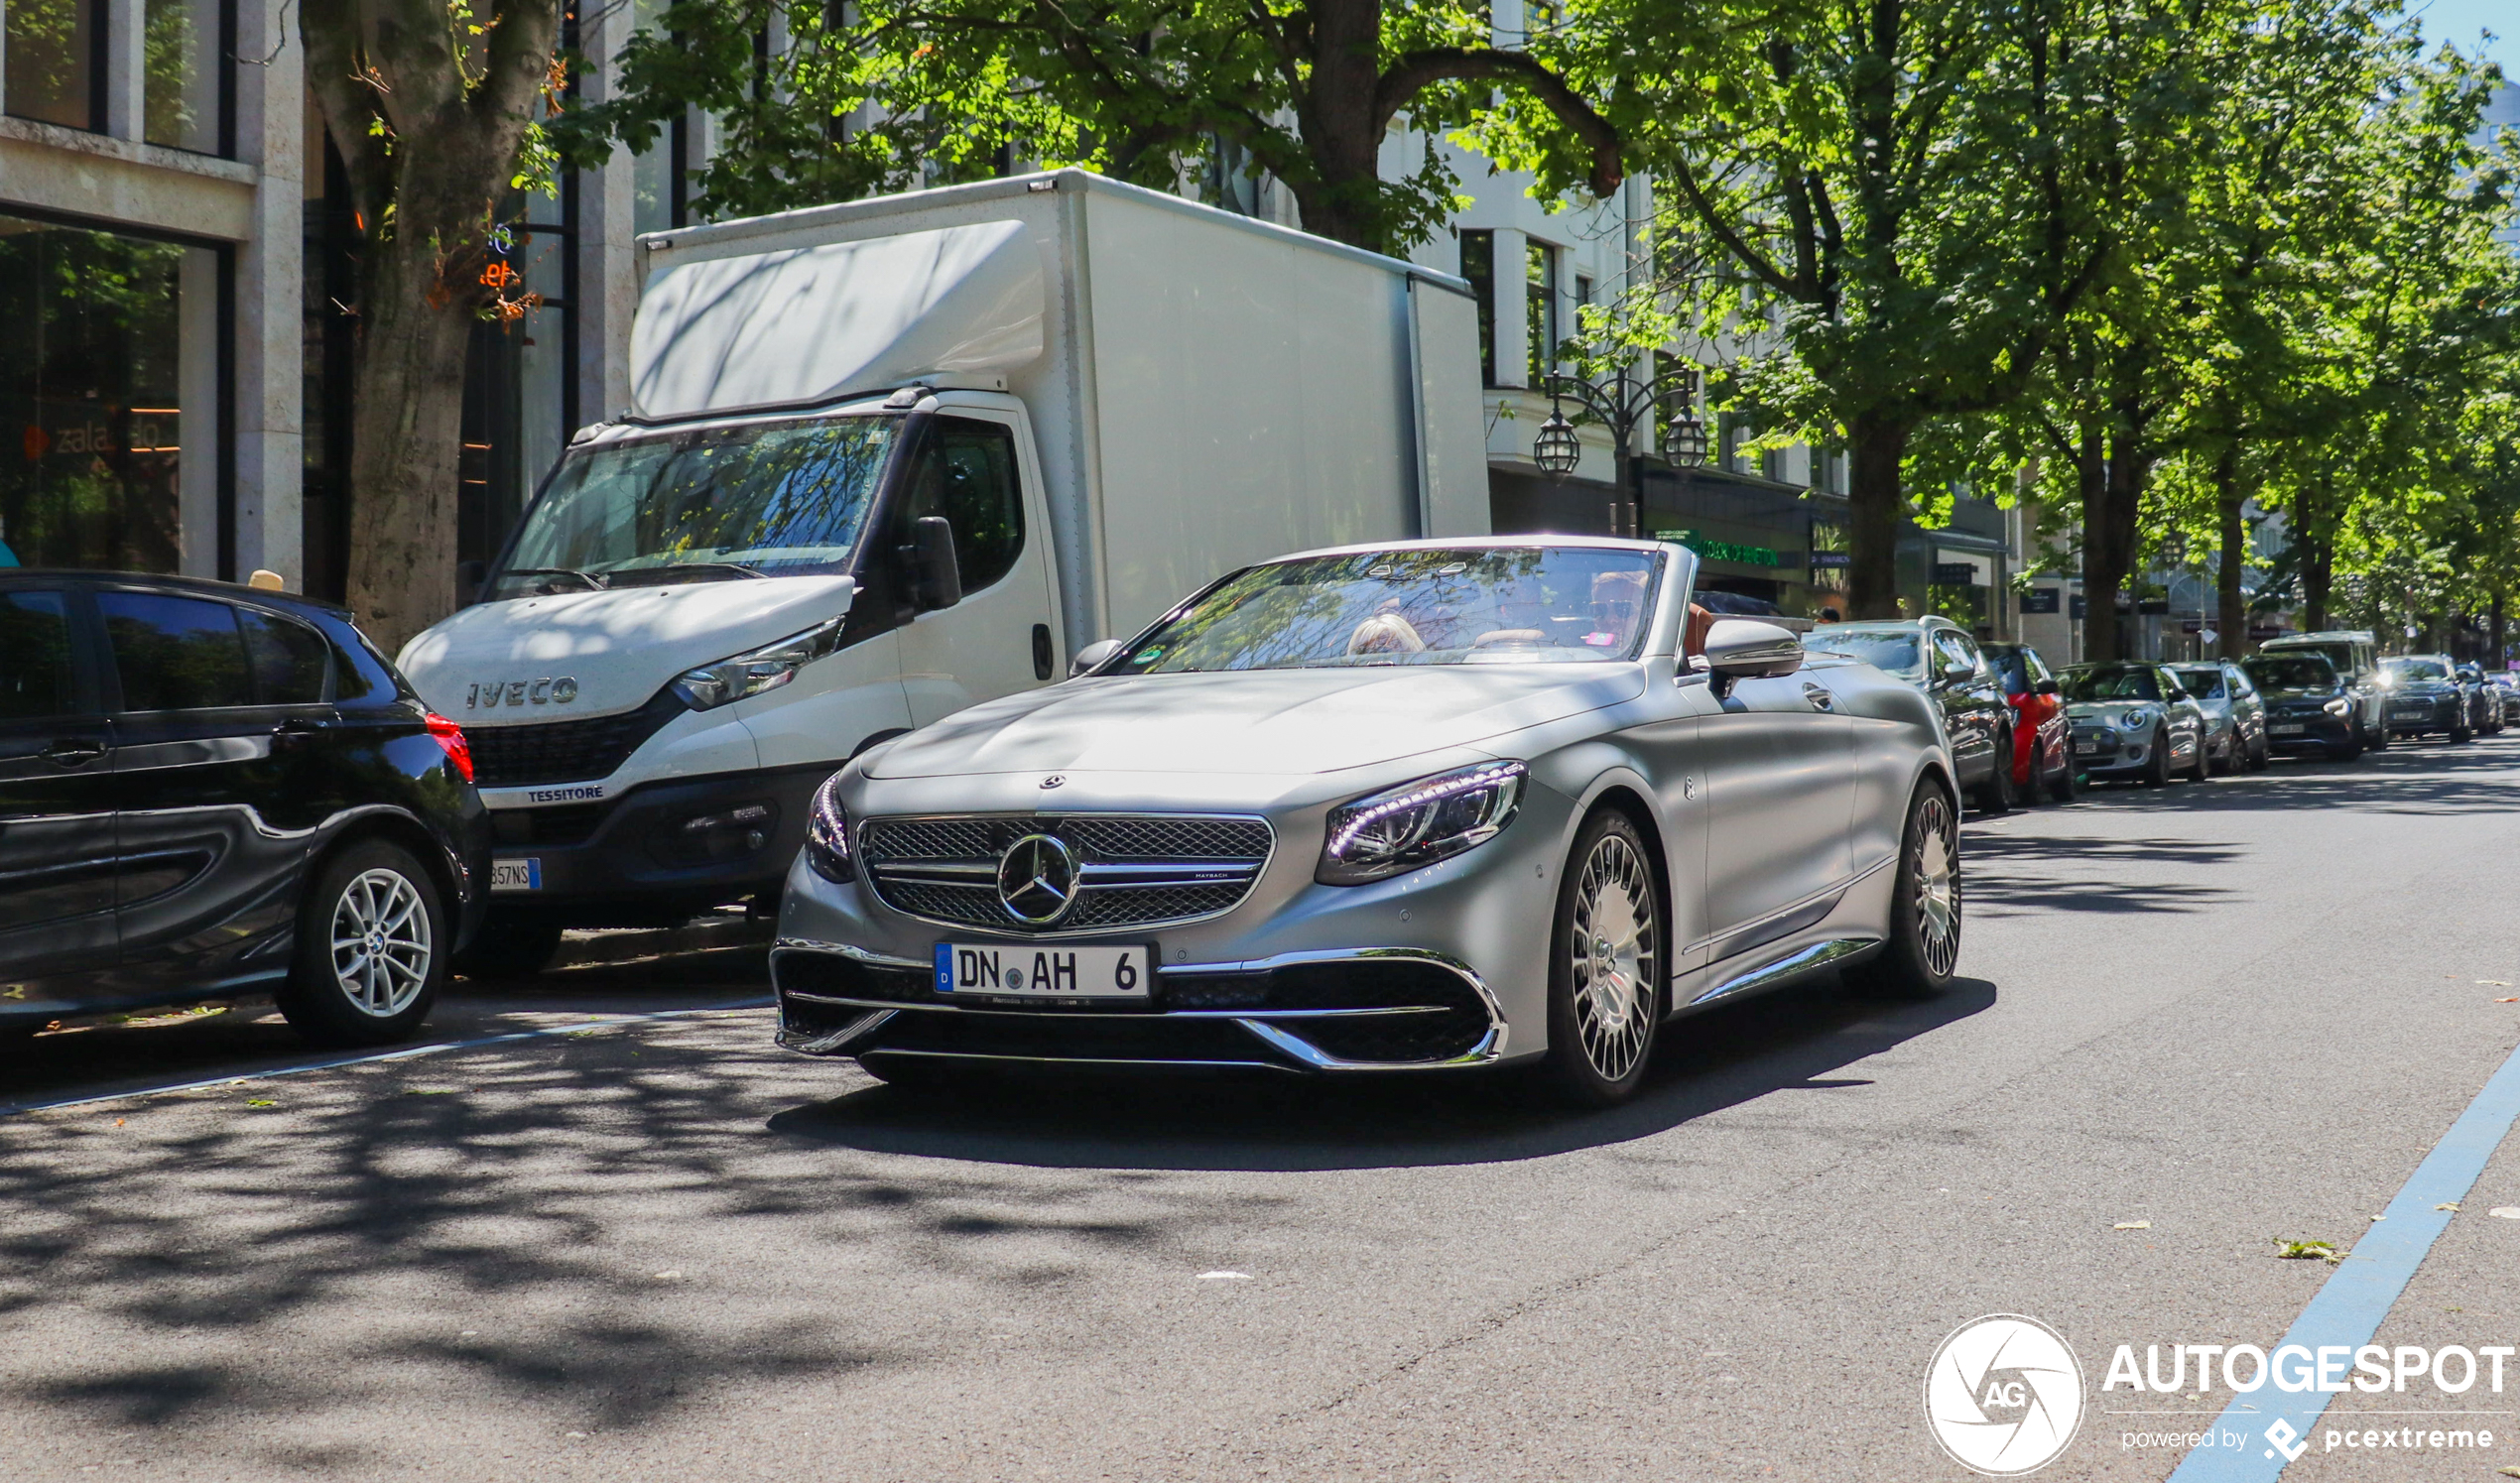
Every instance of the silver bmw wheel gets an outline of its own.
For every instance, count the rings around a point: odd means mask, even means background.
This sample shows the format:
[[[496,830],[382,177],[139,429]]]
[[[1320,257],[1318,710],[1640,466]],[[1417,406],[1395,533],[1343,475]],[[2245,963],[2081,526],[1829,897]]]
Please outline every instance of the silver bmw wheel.
[[[1574,1016],[1585,1058],[1594,1072],[1607,1081],[1620,1082],[1632,1072],[1650,1043],[1659,977],[1659,947],[1656,904],[1651,873],[1628,839],[1616,833],[1599,838],[1581,866],[1568,940]]]
[[[409,1008],[428,983],[435,952],[431,921],[418,887],[402,873],[386,869],[370,869],[350,879],[337,899],[330,926],[332,970],[343,998],[362,1014],[388,1020]]]
[[[1956,863],[1950,804],[1939,791],[1929,793],[1919,803],[1911,866],[1915,899],[1915,918],[1922,957],[1929,970],[1937,976],[1949,975],[1954,967],[1959,943],[1962,903]]]

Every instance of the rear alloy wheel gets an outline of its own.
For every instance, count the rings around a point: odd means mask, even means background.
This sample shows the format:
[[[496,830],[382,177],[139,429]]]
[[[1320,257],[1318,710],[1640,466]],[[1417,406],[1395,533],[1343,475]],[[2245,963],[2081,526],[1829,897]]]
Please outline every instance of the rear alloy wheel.
[[[2015,802],[2012,777],[2013,737],[2007,730],[1999,737],[1996,749],[1996,761],[1988,779],[1977,792],[1975,803],[1979,810],[1991,816],[2009,812]]]
[[[1932,780],[1920,785],[1909,809],[1885,941],[1877,953],[1844,971],[1843,978],[1850,990],[1875,998],[1921,998],[1941,993],[1951,985],[1959,946],[1963,906],[1957,849],[1956,816],[1949,798]]]
[[[296,957],[287,986],[276,997],[283,1015],[310,1043],[332,1047],[378,1046],[408,1039],[426,1017],[446,980],[449,932],[436,884],[407,849],[385,840],[368,838],[337,853],[318,872],[301,907]]]
[[[1588,818],[1579,832],[1561,885],[1550,961],[1548,1074],[1560,1096],[1585,1107],[1608,1107],[1628,1100],[1641,1087],[1661,1016],[1666,959],[1663,910],[1646,842],[1626,816],[1604,808]]]

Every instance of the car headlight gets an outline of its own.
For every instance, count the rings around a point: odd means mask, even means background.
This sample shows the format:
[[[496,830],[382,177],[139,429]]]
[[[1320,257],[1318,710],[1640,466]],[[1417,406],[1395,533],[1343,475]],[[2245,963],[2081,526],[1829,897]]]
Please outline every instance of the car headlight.
[[[692,710],[702,711],[770,690],[790,681],[804,666],[836,651],[845,619],[835,618],[768,645],[685,672],[673,681],[673,687]]]
[[[2126,711],[2117,722],[2121,730],[2138,731],[2148,728],[2155,718],[2151,712],[2140,708]]]
[[[1497,835],[1515,816],[1527,772],[1523,762],[1485,763],[1425,778],[1333,808],[1328,815],[1326,839],[1315,879],[1324,885],[1355,885],[1390,877],[1466,851]]]
[[[2341,696],[2326,701],[2321,708],[2328,714],[2337,717],[2344,717],[2350,714],[2352,708],[2350,702]]]
[[[806,855],[812,870],[828,881],[845,884],[854,880],[856,872],[849,844],[848,821],[838,799],[839,774],[835,773],[817,790],[811,804]]]

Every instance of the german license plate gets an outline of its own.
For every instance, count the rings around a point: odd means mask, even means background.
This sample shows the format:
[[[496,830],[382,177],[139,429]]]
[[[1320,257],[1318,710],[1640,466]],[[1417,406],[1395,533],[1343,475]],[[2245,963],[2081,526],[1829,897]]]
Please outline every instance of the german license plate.
[[[2099,755],[2109,750],[2098,743],[2088,742],[2078,743],[2076,749],[2077,755],[2091,756]]]
[[[506,858],[493,860],[490,890],[494,892],[519,892],[538,891],[543,889],[539,858]]]
[[[2278,723],[2270,726],[2270,733],[2277,735],[2294,735],[2306,733],[2306,723]]]
[[[2431,708],[2426,706],[2400,707],[2393,713],[2398,718],[2423,718],[2431,715]]]
[[[1150,999],[1155,949],[1148,945],[1058,947],[938,942],[934,950],[935,983],[940,993],[1070,999]]]

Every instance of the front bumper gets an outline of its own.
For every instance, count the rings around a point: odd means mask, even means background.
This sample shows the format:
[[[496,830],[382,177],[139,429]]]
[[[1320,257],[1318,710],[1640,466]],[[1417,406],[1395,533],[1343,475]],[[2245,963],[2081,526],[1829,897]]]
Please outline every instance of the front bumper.
[[[1494,999],[1467,965],[1419,948],[1299,954],[1226,968],[1163,967],[1147,1004],[990,999],[940,992],[926,963],[877,956],[842,945],[782,938],[771,957],[780,1010],[779,1044],[805,1053],[886,1060],[947,1060],[1133,1068],[1329,1072],[1450,1068],[1488,1064],[1500,1055],[1508,1032]]]
[[[2279,750],[2342,747],[2351,743],[2355,735],[2351,715],[2337,716],[2320,709],[2301,714],[2269,713],[2267,720],[2267,739],[2270,747]]]
[[[834,768],[818,763],[809,767],[727,774],[645,784],[610,802],[492,809],[496,862],[533,861],[534,890],[493,890],[490,908],[504,918],[534,917],[577,927],[668,925],[743,897],[773,898],[804,844],[812,794]]]
[[[1235,1066],[1317,1072],[1456,1068],[1527,1056],[1545,1050],[1549,927],[1575,804],[1538,782],[1528,785],[1514,824],[1478,848],[1395,878],[1353,887],[1321,886],[1312,879],[1321,843],[1321,808],[1288,811],[1252,796],[1229,809],[1269,817],[1276,843],[1247,897],[1216,916],[1101,931],[1040,935],[941,925],[896,912],[860,880],[835,885],[799,858],[789,875],[772,968],[782,1011],[781,1043],[808,1053],[1141,1065]],[[940,941],[1051,949],[1099,944],[1154,945],[1161,965],[1148,1001],[982,1001],[935,992],[929,966]],[[1186,784],[1179,802],[1130,797],[1128,811],[1217,812],[1220,805]],[[1094,780],[1070,777],[1064,814],[1110,810],[1119,801],[1091,797]]]
[[[2385,703],[2386,724],[2391,732],[2407,734],[2457,729],[2465,724],[2463,697],[2456,695],[2415,697],[2391,697]]]

